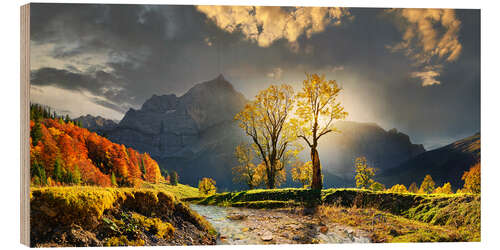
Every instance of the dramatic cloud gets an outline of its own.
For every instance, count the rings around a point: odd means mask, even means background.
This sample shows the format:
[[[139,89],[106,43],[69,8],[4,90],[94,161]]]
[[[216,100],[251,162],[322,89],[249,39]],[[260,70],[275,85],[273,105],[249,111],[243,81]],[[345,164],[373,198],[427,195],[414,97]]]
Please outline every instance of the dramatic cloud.
[[[87,91],[97,97],[91,98],[95,103],[120,112],[124,112],[129,108],[128,104],[131,101],[125,92],[124,88],[120,86],[120,80],[114,75],[104,71],[97,71],[92,74],[81,74],[62,69],[46,68],[41,68],[31,72],[31,84],[37,86],[56,86],[63,89],[83,92]]]
[[[32,101],[51,106],[59,111],[68,111],[71,117],[88,114],[120,119],[129,108],[139,108],[152,95],[172,94],[181,95],[197,83],[212,79],[221,74],[233,84],[236,89],[250,99],[271,83],[288,83],[299,89],[305,72],[325,74],[327,78],[337,80],[344,90],[341,98],[351,119],[357,121],[376,122],[386,129],[395,128],[408,134],[414,142],[436,145],[476,133],[480,128],[480,76],[479,57],[480,51],[479,28],[480,16],[478,10],[432,11],[441,14],[409,14],[403,10],[392,10],[388,16],[385,9],[365,8],[338,8],[252,7],[208,7],[160,5],[41,4],[31,4],[31,51]],[[423,32],[425,20],[429,20],[435,35]],[[428,86],[442,82],[438,88],[422,88],[418,83]],[[400,39],[409,29],[408,34],[406,39]],[[385,47],[389,44],[394,46],[389,50]],[[457,41],[461,49],[453,45]],[[422,61],[425,56],[431,60]]]
[[[332,25],[340,25],[344,17],[349,17],[350,13],[347,9],[332,7],[328,8],[324,7],[275,7],[231,6],[197,6],[197,10],[207,15],[207,17],[214,21],[218,27],[230,33],[237,32],[241,32],[246,39],[255,42],[262,47],[267,47],[277,40],[281,39],[285,39],[292,44],[296,42],[299,37],[304,34],[309,38],[314,34],[324,31],[327,26]],[[291,48],[296,48],[296,44]]]
[[[440,74],[439,70],[445,63],[455,61],[460,55],[462,50],[462,46],[458,38],[461,23],[457,18],[454,10],[448,9],[393,9],[388,11],[396,15],[400,22],[399,24],[403,32],[402,41],[394,45],[387,47],[394,51],[402,51],[414,61],[416,66],[424,66],[433,68],[433,70],[429,70],[425,72],[414,72],[411,77],[420,77],[422,80],[422,86],[427,86],[442,83],[436,79]]]

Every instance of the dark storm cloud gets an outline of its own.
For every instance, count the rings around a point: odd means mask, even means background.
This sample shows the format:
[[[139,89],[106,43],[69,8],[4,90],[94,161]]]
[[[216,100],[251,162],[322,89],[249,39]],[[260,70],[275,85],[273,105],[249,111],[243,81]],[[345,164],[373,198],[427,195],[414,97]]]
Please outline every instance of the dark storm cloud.
[[[394,23],[394,19],[382,9],[349,9],[353,19],[326,28],[308,38],[304,35],[299,36],[295,45],[284,39],[274,41],[269,47],[261,47],[256,42],[248,41],[240,31],[229,33],[221,29],[211,20],[191,6],[113,5],[32,4],[31,35],[33,45],[53,44],[49,57],[63,60],[68,63],[59,68],[49,65],[32,71],[32,84],[42,86],[49,85],[76,91],[87,91],[98,97],[93,99],[94,103],[122,112],[129,107],[138,107],[153,94],[182,94],[197,82],[211,79],[222,73],[249,99],[256,91],[281,78],[269,73],[279,72],[283,81],[299,83],[304,71],[332,74],[345,82],[346,94],[355,95],[363,100],[362,104],[376,121],[388,127],[395,127],[411,136],[413,141],[429,144],[441,137],[453,139],[479,131],[479,11],[457,10],[456,14],[461,23],[459,38],[463,48],[457,60],[444,67],[439,77],[440,85],[422,87],[419,79],[411,77],[412,72],[421,70],[403,53],[393,53],[386,47],[401,42],[402,32]],[[105,58],[104,62],[91,63],[101,56]]]

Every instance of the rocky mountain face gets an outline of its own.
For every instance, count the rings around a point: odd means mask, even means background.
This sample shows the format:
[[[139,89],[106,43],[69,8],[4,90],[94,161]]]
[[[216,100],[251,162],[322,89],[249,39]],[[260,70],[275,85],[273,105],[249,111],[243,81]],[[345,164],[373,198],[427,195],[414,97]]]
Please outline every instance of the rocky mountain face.
[[[78,121],[80,121],[82,126],[82,127],[86,128],[91,131],[95,132],[102,135],[116,128],[117,124],[115,121],[104,118],[100,116],[93,116],[88,114],[85,116],[81,116],[73,120]]]
[[[241,110],[247,101],[243,95],[235,90],[229,82],[221,75],[215,79],[195,85],[186,93],[179,97],[173,94],[160,96],[154,95],[142,105],[140,110],[130,109],[115,129],[108,133],[108,137],[115,142],[131,146],[140,151],[147,152],[160,163],[160,166],[178,172],[183,183],[194,185],[203,177],[212,177],[217,181],[218,186],[225,187],[232,186],[231,168],[236,164],[233,154],[235,146],[244,139],[243,134],[234,120],[234,116]]]
[[[413,144],[410,140],[409,136],[394,129],[386,131],[375,123],[365,123],[346,121],[339,121],[334,125],[342,132],[329,134],[320,140],[319,151],[321,161],[324,171],[338,176],[344,179],[352,185],[354,176],[354,162],[357,157],[364,156],[367,158],[369,164],[381,171],[395,167],[407,160],[426,151],[423,146],[419,144]]]
[[[147,152],[164,168],[177,171],[183,183],[194,185],[203,177],[210,177],[216,180],[219,191],[239,188],[232,181],[232,169],[237,163],[233,152],[237,144],[249,140],[234,120],[234,116],[242,109],[247,101],[243,95],[235,90],[231,84],[222,75],[213,80],[197,84],[182,96],[171,95],[153,96],[143,104],[140,110],[130,109],[116,127],[106,134],[113,142],[124,144],[142,152]],[[356,157],[364,155],[379,168],[386,169],[397,165],[425,151],[421,145],[412,144],[408,136],[395,130],[386,131],[374,123],[338,122],[337,125],[343,133],[325,136],[320,142],[320,156],[324,171],[325,187],[353,185],[353,162]],[[302,154],[302,160],[309,161],[308,152],[306,147]],[[290,181],[289,175],[286,185],[299,185]]]
[[[450,182],[454,190],[463,186],[463,181],[460,179],[464,172],[468,170],[474,164],[480,161],[480,152],[481,148],[480,133],[476,133],[475,135],[462,139],[440,148],[423,153],[404,162],[394,168],[384,171],[380,176],[381,182],[391,185],[398,183],[408,186],[412,182],[416,182],[419,186],[426,174],[430,174],[435,182],[440,186],[447,182]]]

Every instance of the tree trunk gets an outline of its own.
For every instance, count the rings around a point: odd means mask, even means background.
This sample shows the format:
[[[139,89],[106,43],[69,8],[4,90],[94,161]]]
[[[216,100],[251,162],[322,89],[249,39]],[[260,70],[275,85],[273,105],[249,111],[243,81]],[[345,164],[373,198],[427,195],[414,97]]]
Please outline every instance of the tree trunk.
[[[316,148],[312,146],[311,151],[312,169],[313,173],[311,187],[311,189],[316,190],[321,190],[323,186],[323,182],[322,178],[320,161],[318,152]]]
[[[267,188],[270,189],[274,189],[275,187],[275,175],[274,173],[270,173],[270,175],[268,177],[267,184]]]

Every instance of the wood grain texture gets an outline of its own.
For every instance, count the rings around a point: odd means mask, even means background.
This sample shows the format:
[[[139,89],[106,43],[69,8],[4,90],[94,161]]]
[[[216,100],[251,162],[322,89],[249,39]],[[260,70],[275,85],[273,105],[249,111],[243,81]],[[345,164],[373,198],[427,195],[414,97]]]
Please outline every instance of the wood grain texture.
[[[29,133],[29,113],[30,89],[29,83],[30,73],[30,4],[21,6],[20,20],[21,21],[20,34],[20,68],[21,66],[20,75],[20,101],[21,107],[20,111],[21,127],[21,139],[20,144],[21,160],[20,158],[21,166],[20,175],[21,173],[20,202],[21,213],[20,223],[20,240],[22,244],[29,246],[30,244],[30,218],[29,197],[30,173],[29,168],[30,164]]]

